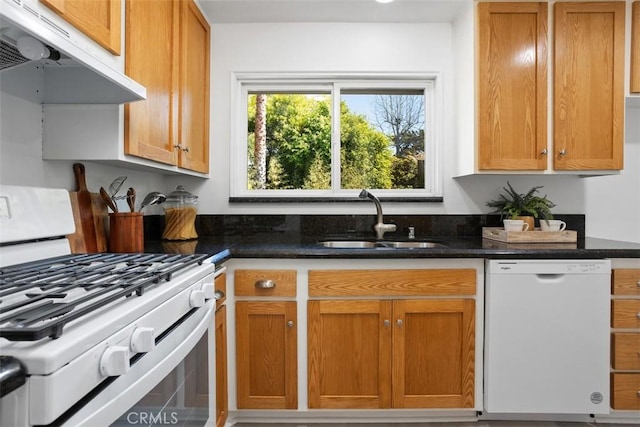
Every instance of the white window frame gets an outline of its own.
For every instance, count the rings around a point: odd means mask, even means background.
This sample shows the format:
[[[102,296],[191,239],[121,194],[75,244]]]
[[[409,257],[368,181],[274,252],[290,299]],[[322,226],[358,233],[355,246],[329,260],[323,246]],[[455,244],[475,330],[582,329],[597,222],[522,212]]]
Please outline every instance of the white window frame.
[[[425,107],[425,160],[425,189],[373,189],[378,197],[409,198],[419,198],[442,197],[443,110],[442,81],[439,73],[419,74],[356,74],[342,75],[310,74],[232,73],[231,83],[230,176],[230,197],[235,198],[298,198],[302,202],[306,198],[355,198],[361,189],[339,189],[340,165],[340,90],[345,89],[417,89],[424,90]],[[332,154],[332,188],[327,190],[276,190],[248,189],[248,177],[247,168],[248,162],[246,126],[248,118],[247,113],[247,102],[249,93],[258,91],[273,92],[322,92],[332,96],[332,136],[331,140]]]

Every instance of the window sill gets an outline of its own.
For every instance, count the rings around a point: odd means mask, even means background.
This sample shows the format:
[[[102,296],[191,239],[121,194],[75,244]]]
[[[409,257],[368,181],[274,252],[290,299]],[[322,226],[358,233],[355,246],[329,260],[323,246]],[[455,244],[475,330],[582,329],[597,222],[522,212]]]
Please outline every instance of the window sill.
[[[369,199],[333,197],[229,197],[229,203],[316,203],[337,203],[370,202]],[[393,203],[443,203],[443,197],[379,197],[380,202]]]

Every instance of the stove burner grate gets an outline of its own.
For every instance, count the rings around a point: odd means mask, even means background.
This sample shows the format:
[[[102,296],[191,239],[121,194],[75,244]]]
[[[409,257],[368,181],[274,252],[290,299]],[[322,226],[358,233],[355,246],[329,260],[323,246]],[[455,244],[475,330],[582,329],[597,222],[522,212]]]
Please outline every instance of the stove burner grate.
[[[118,299],[143,295],[146,289],[171,280],[174,274],[204,262],[208,255],[157,254],[118,254],[103,253],[69,255],[0,268],[0,336],[13,341],[35,341],[47,337],[56,338],[60,337],[66,324]]]

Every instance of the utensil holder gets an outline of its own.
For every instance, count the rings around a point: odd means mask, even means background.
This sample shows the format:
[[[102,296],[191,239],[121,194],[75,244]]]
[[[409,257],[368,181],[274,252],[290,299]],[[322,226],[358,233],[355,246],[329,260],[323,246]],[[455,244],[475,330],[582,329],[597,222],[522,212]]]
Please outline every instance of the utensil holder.
[[[109,213],[110,222],[109,251],[119,253],[132,253],[144,251],[144,238],[143,215],[141,212],[121,212],[117,213]]]

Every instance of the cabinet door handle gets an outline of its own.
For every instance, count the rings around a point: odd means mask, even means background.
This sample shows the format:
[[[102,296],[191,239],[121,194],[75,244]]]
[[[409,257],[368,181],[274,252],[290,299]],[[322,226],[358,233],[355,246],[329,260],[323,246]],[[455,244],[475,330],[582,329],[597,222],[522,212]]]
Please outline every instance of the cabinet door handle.
[[[385,319],[383,323],[385,327],[389,327],[390,325],[390,321],[387,319]]]
[[[543,148],[540,152],[541,155],[547,155],[548,151],[546,148],[544,150]]]
[[[397,326],[401,327],[403,324],[403,323],[402,319],[397,319],[396,324],[397,322]]]
[[[182,148],[181,144],[176,144],[172,147],[175,149],[181,150]]]
[[[182,149],[183,152],[189,152],[189,148],[188,146],[184,146]]]
[[[559,156],[565,156],[567,153],[565,149],[563,149],[559,151]]]
[[[259,289],[268,289],[275,288],[276,286],[276,282],[270,279],[264,279],[260,280],[255,281],[255,287]]]
[[[220,290],[216,290],[214,294],[214,298],[215,300],[219,300],[225,297],[225,293],[224,292]]]
[[[290,328],[292,328],[294,326],[294,322],[290,320],[287,323],[287,327]]]

